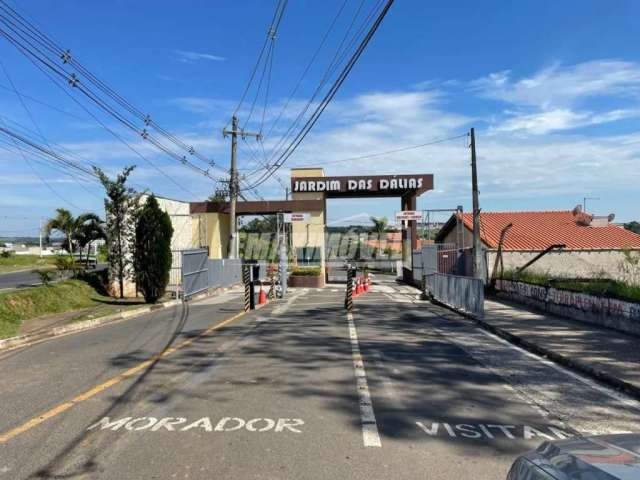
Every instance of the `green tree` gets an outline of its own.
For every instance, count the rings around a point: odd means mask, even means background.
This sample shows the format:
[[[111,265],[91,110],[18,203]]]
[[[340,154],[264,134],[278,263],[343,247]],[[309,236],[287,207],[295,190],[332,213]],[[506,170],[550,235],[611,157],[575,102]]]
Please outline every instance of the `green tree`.
[[[86,248],[86,261],[88,262],[92,244],[94,241],[106,239],[106,234],[103,222],[98,218],[91,218],[90,220],[82,224],[76,232],[75,237],[76,240],[81,252]]]
[[[624,224],[624,228],[633,232],[637,234],[640,234],[640,222],[636,221],[632,221]]]
[[[70,257],[73,257],[75,248],[78,244],[78,236],[83,228],[89,224],[96,223],[100,223],[99,217],[93,213],[84,213],[75,218],[70,211],[59,207],[56,211],[56,216],[48,220],[45,226],[45,234],[48,238],[53,230],[62,233],[65,237],[65,245]]]
[[[374,253],[375,258],[379,257],[382,250],[382,244],[383,240],[386,240],[385,233],[388,227],[388,219],[385,217],[377,217],[371,216],[370,219],[373,224],[372,231],[377,234],[377,244],[376,249]]]
[[[244,232],[265,233],[275,233],[277,230],[277,219],[276,215],[264,215],[263,218],[255,218],[239,229]]]
[[[105,204],[106,220],[106,240],[108,251],[108,258],[110,277],[117,279],[120,298],[124,298],[124,283],[126,279],[132,278],[133,272],[133,259],[132,250],[135,240],[135,230],[137,209],[140,195],[126,185],[127,179],[136,166],[125,167],[117,176],[115,180],[110,179],[101,169],[94,166],[94,170],[106,192]]]
[[[221,190],[216,190],[216,192],[208,197],[207,200],[208,202],[217,203],[223,203],[227,202],[227,196],[225,192]]]
[[[137,287],[144,297],[147,303],[153,303],[163,296],[169,280],[169,276],[172,260],[170,243],[173,233],[170,217],[167,213],[161,210],[154,195],[150,195],[137,216],[137,223],[135,233],[134,266]]]

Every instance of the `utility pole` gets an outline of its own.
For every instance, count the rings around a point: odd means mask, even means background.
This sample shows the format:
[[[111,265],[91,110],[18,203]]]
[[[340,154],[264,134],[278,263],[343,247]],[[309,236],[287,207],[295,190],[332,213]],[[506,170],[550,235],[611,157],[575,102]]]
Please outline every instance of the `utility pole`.
[[[239,193],[239,183],[237,167],[237,137],[239,133],[243,139],[250,135],[258,139],[262,137],[260,133],[246,132],[238,128],[238,118],[234,115],[232,118],[232,126],[231,130],[223,129],[223,137],[231,136],[231,151],[230,174],[229,186],[230,204],[230,238],[228,244],[228,258],[238,258],[237,227],[236,210],[237,204],[237,200]]]
[[[480,230],[480,216],[479,197],[477,175],[476,156],[475,133],[474,128],[470,128],[470,135],[471,160],[472,174],[472,210],[473,232],[473,274],[474,278],[483,278],[482,266]]]

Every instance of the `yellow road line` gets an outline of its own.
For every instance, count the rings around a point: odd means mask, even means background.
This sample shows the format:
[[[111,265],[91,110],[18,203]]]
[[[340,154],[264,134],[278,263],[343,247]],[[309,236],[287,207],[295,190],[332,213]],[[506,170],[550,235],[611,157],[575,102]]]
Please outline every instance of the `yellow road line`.
[[[169,348],[159,354],[155,355],[133,367],[75,397],[70,400],[60,404],[55,407],[0,435],[0,445],[19,435],[60,414],[81,402],[87,400],[145,369],[156,361],[190,345],[199,339],[243,316],[246,312],[243,311],[212,326],[195,337],[186,340],[174,347]]]

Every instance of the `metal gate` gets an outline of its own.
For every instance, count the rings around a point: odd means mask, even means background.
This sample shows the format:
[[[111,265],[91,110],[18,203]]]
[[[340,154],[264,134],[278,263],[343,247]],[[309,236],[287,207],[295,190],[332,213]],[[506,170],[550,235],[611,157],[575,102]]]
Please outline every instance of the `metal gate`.
[[[208,275],[208,249],[204,248],[198,248],[200,249],[182,250],[182,290],[184,297],[189,297],[200,292],[207,290],[209,286]]]

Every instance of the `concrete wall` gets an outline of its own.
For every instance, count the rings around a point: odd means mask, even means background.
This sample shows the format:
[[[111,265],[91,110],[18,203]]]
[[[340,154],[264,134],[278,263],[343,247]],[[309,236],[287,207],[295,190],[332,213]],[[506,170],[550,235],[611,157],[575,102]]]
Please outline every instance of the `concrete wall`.
[[[230,233],[230,219],[228,214],[220,213],[207,213],[193,216],[193,223],[192,234],[194,241],[199,244],[196,246],[209,247],[209,258],[214,259],[219,259],[226,258]]]
[[[171,250],[182,250],[196,247],[192,233],[192,220],[189,203],[171,199],[155,196],[160,208],[164,211],[169,214],[173,228],[173,235],[171,241]],[[146,200],[147,196],[143,195],[140,199],[143,204]]]
[[[628,333],[640,335],[640,303],[628,302],[620,300],[525,283],[505,280],[497,280],[496,285],[498,296],[519,302],[539,310],[580,321],[596,324]]]
[[[325,249],[326,203],[322,211],[314,211],[310,212],[310,219],[306,222],[298,222],[292,223],[292,246],[295,252],[297,248],[308,247],[319,247],[322,273],[320,274],[324,277]],[[291,177],[320,177],[324,176],[324,171],[320,168],[291,169]],[[291,199],[298,200],[325,200],[325,195],[321,192],[294,192]]]
[[[626,263],[624,253],[619,250],[563,250],[548,253],[527,269],[527,271],[543,273],[555,276],[561,276],[577,278],[586,278],[603,277],[632,282],[639,282],[639,272],[634,272],[625,267]],[[517,251],[517,252],[508,251],[503,253],[504,270],[513,270],[524,265],[540,252]],[[496,250],[490,250],[486,252],[489,275],[492,271],[496,254]],[[640,251],[637,251],[636,255],[640,255]]]

